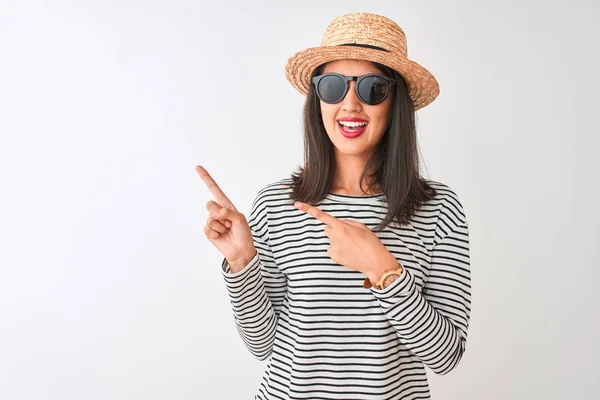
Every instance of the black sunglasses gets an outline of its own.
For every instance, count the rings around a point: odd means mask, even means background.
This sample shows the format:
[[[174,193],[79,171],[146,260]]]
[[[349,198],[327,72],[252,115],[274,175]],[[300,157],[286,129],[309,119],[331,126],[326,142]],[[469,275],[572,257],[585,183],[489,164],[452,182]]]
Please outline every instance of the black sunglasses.
[[[318,97],[324,102],[330,104],[334,104],[340,102],[346,95],[349,89],[349,81],[356,81],[355,90],[360,101],[369,105],[375,105],[381,103],[387,98],[389,91],[391,85],[395,84],[395,80],[385,76],[373,73],[364,75],[359,77],[355,76],[346,76],[336,73],[327,73],[313,77],[312,81],[315,86]]]

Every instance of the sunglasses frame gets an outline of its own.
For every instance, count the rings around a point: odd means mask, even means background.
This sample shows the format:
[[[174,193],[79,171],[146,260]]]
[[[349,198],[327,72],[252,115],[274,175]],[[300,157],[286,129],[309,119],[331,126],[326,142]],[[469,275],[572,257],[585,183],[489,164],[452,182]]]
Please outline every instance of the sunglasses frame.
[[[325,73],[312,78],[312,82],[315,86],[316,93],[320,100],[328,104],[336,104],[342,101],[348,93],[350,81],[356,81],[355,90],[357,96],[362,103],[369,105],[377,105],[382,103],[388,97],[390,90],[390,86],[392,86],[396,83],[394,79],[388,77],[377,73],[371,73],[360,76],[347,76],[337,73]],[[358,89],[361,81],[366,78],[375,76],[383,79],[386,83],[386,93],[382,100],[373,104],[365,101],[361,96]],[[331,102],[324,100],[320,93],[319,86],[320,81],[327,76],[336,76],[343,79],[345,84],[345,89],[341,97],[336,101]]]

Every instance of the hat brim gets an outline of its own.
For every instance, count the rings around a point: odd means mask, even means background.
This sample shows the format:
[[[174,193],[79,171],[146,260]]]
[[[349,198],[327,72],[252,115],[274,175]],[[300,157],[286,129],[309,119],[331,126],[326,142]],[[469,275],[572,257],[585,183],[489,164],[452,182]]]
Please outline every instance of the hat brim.
[[[310,48],[297,52],[288,59],[285,69],[287,79],[300,93],[307,95],[311,82],[311,77],[315,68],[322,64],[332,61],[346,59],[365,60],[379,63],[395,70],[404,78],[408,85],[409,95],[413,102],[415,111],[424,107],[436,99],[439,93],[439,85],[435,77],[425,68],[419,64],[407,58],[385,51],[361,47],[345,46],[325,46]]]

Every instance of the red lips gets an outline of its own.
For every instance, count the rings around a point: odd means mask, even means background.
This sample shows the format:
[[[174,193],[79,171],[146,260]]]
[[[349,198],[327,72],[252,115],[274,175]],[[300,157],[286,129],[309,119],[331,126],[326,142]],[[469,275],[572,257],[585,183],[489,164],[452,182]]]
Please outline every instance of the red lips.
[[[367,122],[369,121],[356,117],[345,117],[338,119],[338,121],[342,121],[357,122]]]

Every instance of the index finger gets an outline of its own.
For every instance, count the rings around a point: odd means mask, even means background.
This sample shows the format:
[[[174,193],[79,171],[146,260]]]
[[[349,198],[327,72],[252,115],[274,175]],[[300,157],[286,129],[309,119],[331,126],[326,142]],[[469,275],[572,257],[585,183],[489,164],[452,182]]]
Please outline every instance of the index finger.
[[[206,170],[201,166],[197,164],[196,170],[210,191],[213,195],[216,201],[223,207],[231,209],[236,210],[233,204],[220,188],[214,180]]]
[[[334,228],[338,227],[344,224],[343,222],[335,217],[315,207],[305,203],[299,202],[295,202],[294,206],[303,211],[311,215],[322,222],[331,227]]]

